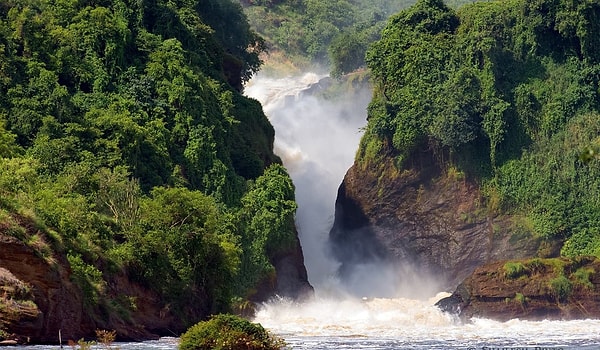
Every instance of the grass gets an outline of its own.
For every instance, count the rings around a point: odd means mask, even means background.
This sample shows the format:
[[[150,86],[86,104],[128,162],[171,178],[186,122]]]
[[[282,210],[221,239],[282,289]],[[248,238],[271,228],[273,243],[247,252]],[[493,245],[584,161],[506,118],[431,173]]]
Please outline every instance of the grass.
[[[594,287],[592,281],[592,277],[595,273],[595,269],[591,268],[582,267],[578,269],[571,275],[571,277],[574,281],[576,285],[580,285],[584,287],[584,288],[593,289]]]
[[[504,272],[504,276],[509,279],[516,279],[520,277],[525,276],[529,274],[529,271],[522,262],[508,262],[504,264],[503,268]]]
[[[571,281],[563,275],[557,277],[550,280],[549,284],[553,294],[558,301],[562,302],[566,301],[571,294],[573,289],[573,286]]]

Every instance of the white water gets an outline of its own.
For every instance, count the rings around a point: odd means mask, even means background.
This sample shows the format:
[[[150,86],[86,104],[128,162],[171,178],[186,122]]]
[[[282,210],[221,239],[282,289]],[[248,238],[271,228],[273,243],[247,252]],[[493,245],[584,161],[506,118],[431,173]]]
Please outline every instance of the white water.
[[[371,93],[362,93],[360,98],[343,99],[333,102],[314,97],[303,96],[301,92],[321,77],[310,73],[303,76],[276,79],[257,76],[246,88],[246,94],[260,101],[276,131],[275,152],[281,157],[295,184],[298,205],[297,224],[311,284],[315,287],[316,295],[314,299],[300,304],[285,300],[275,300],[262,306],[255,319],[266,328],[283,337],[292,349],[542,349],[600,349],[600,320],[531,322],[517,320],[498,322],[485,319],[476,319],[464,324],[433,306],[442,295],[435,296],[424,284],[413,288],[411,295],[418,295],[420,300],[396,297],[363,299],[352,297],[353,291],[345,289],[334,277],[338,264],[328,256],[326,245],[328,232],[331,227],[336,193],[345,173],[352,163],[360,137],[359,129],[366,123],[366,109]],[[379,275],[375,269],[370,271],[369,280],[356,280],[352,287],[356,290],[368,290],[381,285],[381,279],[394,280],[387,266]],[[406,289],[419,283],[409,286],[392,286],[393,291],[385,291],[382,295],[407,295]]]
[[[264,110],[275,129],[275,153],[281,157],[296,187],[296,199],[298,206],[296,221],[309,275],[309,280],[313,286],[321,287],[330,281],[338,266],[330,257],[325,247],[329,231],[333,222],[334,207],[337,191],[345,173],[352,164],[361,135],[360,130],[366,123],[366,107],[372,94],[366,89],[349,97],[331,101],[302,94],[303,90],[316,83],[325,76],[313,73],[309,73],[302,76],[277,79],[257,76],[245,88],[246,95],[257,99],[262,103]]]

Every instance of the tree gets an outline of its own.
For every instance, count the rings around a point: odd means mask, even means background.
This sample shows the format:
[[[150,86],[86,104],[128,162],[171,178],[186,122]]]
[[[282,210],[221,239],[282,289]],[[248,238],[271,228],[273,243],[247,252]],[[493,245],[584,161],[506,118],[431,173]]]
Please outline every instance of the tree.
[[[241,240],[243,248],[242,267],[240,276],[242,292],[245,292],[262,280],[271,277],[275,271],[268,258],[289,248],[295,241],[296,234],[294,223],[294,218],[296,207],[293,183],[283,166],[275,164],[265,170],[264,174],[257,179],[254,184],[242,199],[242,207],[238,215]]]

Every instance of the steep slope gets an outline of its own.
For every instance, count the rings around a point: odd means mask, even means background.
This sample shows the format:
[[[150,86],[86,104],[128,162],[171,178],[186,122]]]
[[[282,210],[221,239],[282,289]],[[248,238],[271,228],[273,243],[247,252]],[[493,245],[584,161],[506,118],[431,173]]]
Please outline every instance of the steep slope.
[[[581,152],[598,140],[598,124],[600,101],[598,53],[593,48],[599,35],[596,17],[600,8],[595,2],[539,1],[476,2],[453,11],[437,0],[422,0],[391,18],[382,33],[382,39],[371,46],[366,56],[376,89],[368,113],[368,125],[355,161],[339,190],[335,221],[330,237],[333,251],[342,263],[342,275],[348,275],[355,266],[376,261],[411,266],[451,289],[480,265],[500,260],[539,256],[598,254],[598,161],[585,164],[580,157]]]
[[[120,339],[139,339],[158,334],[173,334],[214,313],[236,311],[250,301],[262,301],[276,293],[297,298],[311,292],[294,223],[295,205],[293,183],[273,150],[274,132],[257,101],[242,96],[242,85],[260,68],[264,41],[251,30],[238,3],[228,0],[192,2],[114,0],[66,2],[50,0],[0,2],[0,250],[3,292],[0,296],[0,339],[13,337],[34,342],[57,342],[57,329],[62,329],[64,338],[92,337],[95,329],[115,329]]]

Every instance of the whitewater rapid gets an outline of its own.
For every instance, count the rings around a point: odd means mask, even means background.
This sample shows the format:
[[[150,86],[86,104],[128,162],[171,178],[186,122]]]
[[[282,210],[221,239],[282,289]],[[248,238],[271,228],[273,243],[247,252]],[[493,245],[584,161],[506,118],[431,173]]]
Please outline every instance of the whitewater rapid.
[[[283,78],[255,77],[246,87],[246,94],[260,101],[275,130],[275,153],[281,157],[295,184],[298,209],[296,220],[310,282],[315,288],[316,294],[313,299],[300,303],[277,298],[260,306],[254,321],[285,339],[290,349],[332,350],[347,349],[513,349],[585,349],[600,349],[600,320],[534,322],[519,320],[500,322],[484,319],[474,319],[465,324],[434,306],[435,302],[447,294],[436,294],[421,286],[411,292],[419,298],[405,298],[394,295],[393,289],[388,298],[361,298],[344,288],[336,278],[337,263],[330,257],[327,248],[327,236],[332,224],[337,190],[347,169],[352,165],[361,135],[360,131],[366,123],[366,108],[370,99],[369,90],[333,101],[302,93],[322,80],[326,75],[309,73]],[[359,279],[355,285],[366,290],[375,286],[370,281],[362,283]],[[390,278],[388,270],[382,278]]]
[[[494,348],[509,349],[538,349],[542,348],[563,349],[600,349],[600,320],[560,321],[540,321],[536,322],[517,320],[498,322],[486,319],[474,319],[470,322],[463,323],[451,315],[442,312],[434,306],[435,297],[424,301],[403,298],[385,299],[378,298],[366,300],[358,299],[330,300],[317,298],[311,301],[300,304],[285,300],[273,301],[264,305],[257,314],[255,320],[271,331],[283,337],[293,349],[490,349]]]

